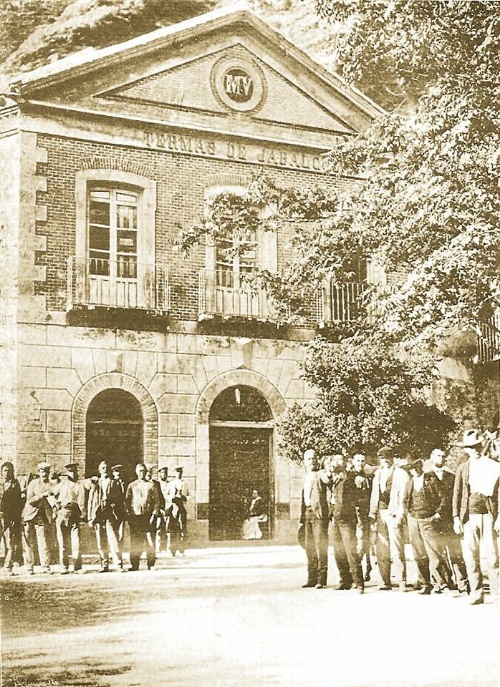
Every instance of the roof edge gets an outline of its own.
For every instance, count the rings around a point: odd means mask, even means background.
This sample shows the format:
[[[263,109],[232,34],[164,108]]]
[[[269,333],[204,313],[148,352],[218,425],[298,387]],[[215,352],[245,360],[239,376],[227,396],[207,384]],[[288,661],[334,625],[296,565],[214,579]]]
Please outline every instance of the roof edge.
[[[11,82],[12,88],[22,96],[29,96],[30,91],[54,85],[72,71],[75,76],[85,75],[98,60],[112,60],[125,55],[130,56],[144,48],[154,49],[155,45],[183,33],[198,32],[204,27],[224,26],[229,21],[241,19],[252,25],[269,40],[275,42],[284,53],[300,63],[322,80],[342,97],[350,101],[371,119],[387,114],[385,110],[357,88],[348,84],[337,74],[329,71],[282,35],[251,10],[246,0],[240,0],[231,5],[208,12],[178,23],[136,37],[125,42],[98,49],[89,47],[56,61],[20,75]]]

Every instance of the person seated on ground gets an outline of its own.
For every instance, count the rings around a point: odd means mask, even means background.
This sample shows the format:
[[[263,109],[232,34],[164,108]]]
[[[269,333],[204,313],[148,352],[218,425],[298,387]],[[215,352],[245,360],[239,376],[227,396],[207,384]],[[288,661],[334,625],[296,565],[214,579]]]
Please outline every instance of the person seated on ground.
[[[242,529],[242,539],[246,540],[261,539],[263,535],[261,530],[260,523],[267,522],[267,516],[264,511],[264,507],[263,500],[256,488],[252,492],[252,498],[249,507],[249,517],[244,521]]]

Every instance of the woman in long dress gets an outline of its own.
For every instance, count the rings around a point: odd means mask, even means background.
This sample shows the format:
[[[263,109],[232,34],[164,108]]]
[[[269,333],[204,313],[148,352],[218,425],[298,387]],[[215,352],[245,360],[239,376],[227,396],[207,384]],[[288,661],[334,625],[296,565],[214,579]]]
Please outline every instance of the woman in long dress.
[[[260,526],[260,522],[267,522],[267,516],[264,511],[263,499],[255,488],[252,492],[252,498],[249,507],[249,517],[244,522],[242,528],[242,540],[262,539],[262,532]]]

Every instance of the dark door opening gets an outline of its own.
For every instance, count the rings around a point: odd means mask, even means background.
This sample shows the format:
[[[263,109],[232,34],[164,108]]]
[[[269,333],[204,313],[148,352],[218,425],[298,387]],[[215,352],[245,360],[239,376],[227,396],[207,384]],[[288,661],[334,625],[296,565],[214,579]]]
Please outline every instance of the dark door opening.
[[[98,464],[105,459],[110,467],[115,464],[123,465],[123,477],[126,483],[132,481],[136,478],[135,471],[135,465],[143,460],[143,417],[139,401],[130,393],[120,389],[108,389],[100,393],[93,399],[88,408],[86,420],[86,463],[85,476],[89,477],[97,474]]]
[[[248,509],[253,489],[257,489],[262,496],[269,521],[263,529],[264,538],[268,538],[272,532],[271,509],[272,500],[270,472],[270,447],[272,430],[266,428],[210,427],[210,505],[209,536],[210,540],[241,540],[241,530],[243,522],[248,515]]]

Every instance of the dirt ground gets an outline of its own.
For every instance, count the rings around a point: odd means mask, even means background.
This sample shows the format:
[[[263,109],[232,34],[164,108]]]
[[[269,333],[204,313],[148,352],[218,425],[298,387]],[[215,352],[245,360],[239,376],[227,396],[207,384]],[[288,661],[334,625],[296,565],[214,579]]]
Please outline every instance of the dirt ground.
[[[2,579],[3,687],[133,687],[279,687],[497,687],[500,683],[499,607],[487,596],[484,606],[470,606],[463,594],[421,596],[417,593],[379,592],[377,575],[368,583],[365,595],[335,589],[334,561],[327,589],[301,589],[305,576],[305,557],[300,547],[265,546],[194,549],[181,559],[160,558],[155,571],[97,574],[95,566],[82,575],[52,575],[18,576]]]

